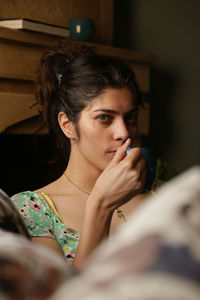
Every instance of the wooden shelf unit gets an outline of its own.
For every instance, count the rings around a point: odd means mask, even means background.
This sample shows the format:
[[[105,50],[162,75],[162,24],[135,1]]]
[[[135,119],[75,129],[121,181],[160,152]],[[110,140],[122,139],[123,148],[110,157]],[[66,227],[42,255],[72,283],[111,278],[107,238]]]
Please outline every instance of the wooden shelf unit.
[[[38,126],[37,125],[39,122],[38,113],[34,105],[34,94],[35,90],[34,83],[34,77],[35,71],[43,52],[44,52],[45,48],[55,44],[60,40],[60,37],[51,36],[49,35],[31,32],[9,29],[0,27],[0,132],[4,131],[8,134],[34,134]],[[154,56],[147,54],[134,51],[97,44],[87,43],[91,45],[95,46],[98,52],[103,54],[121,57],[127,59],[132,66],[137,78],[139,86],[143,93],[148,93],[150,89],[150,69],[151,65],[154,61]],[[146,109],[142,109],[139,116],[140,133],[144,135],[148,134],[149,130],[149,107],[147,102]],[[43,131],[42,133],[47,133],[47,131]]]

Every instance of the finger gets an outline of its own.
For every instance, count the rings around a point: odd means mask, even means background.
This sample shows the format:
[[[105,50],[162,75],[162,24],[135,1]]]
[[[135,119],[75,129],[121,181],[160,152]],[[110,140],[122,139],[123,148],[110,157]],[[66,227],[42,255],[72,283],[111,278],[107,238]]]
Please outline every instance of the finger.
[[[141,157],[136,163],[134,167],[132,169],[135,175],[133,176],[139,181],[141,180],[143,172],[144,173],[146,173],[146,163],[144,159],[144,158]]]
[[[113,165],[120,162],[126,155],[126,151],[128,147],[128,145],[129,147],[131,143],[131,139],[129,137],[121,147],[120,145],[120,147],[116,152],[110,164],[111,165]]]
[[[136,168],[140,174],[140,177],[142,177],[142,174],[146,174],[146,162],[144,158],[142,156],[141,159],[137,162],[136,167]]]
[[[129,160],[131,160],[132,164],[132,166],[135,166],[139,159],[142,159],[141,152],[141,148],[139,147],[134,147],[136,148],[132,148],[129,152],[126,159]]]
[[[137,181],[141,189],[141,191],[143,190],[145,185],[146,179],[146,163],[144,159],[145,158],[141,158],[137,163],[134,169],[135,175],[134,177],[137,178]]]

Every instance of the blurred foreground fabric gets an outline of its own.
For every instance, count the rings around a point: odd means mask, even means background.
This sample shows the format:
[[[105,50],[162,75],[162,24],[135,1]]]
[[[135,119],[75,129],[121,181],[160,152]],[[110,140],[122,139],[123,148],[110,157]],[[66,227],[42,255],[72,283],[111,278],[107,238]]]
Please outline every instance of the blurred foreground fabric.
[[[14,233],[5,226],[0,232],[0,299],[6,300],[15,299],[37,299],[62,300],[66,299],[81,300],[98,300],[102,299],[113,300],[200,300],[200,167],[196,166],[190,169],[161,187],[155,195],[149,197],[132,215],[126,223],[122,223],[121,227],[115,235],[101,244],[88,261],[82,273],[77,273],[52,251],[34,244],[30,241],[24,232]],[[2,217],[7,213],[4,209]],[[3,207],[5,202],[4,198]]]
[[[149,197],[145,203],[141,205],[128,221],[123,225],[115,236],[111,240],[107,241],[100,246],[91,258],[82,274],[73,280],[62,286],[50,300],[72,299],[97,300],[101,299],[112,300],[200,300],[200,167],[193,167],[160,188],[156,195]]]
[[[71,269],[65,267],[65,260],[56,255],[53,251],[49,251],[45,247],[40,247],[21,236],[20,235],[0,230],[0,299],[3,300],[11,299],[15,300],[46,299],[59,287],[61,283],[66,282],[68,278],[72,277],[73,273]]]

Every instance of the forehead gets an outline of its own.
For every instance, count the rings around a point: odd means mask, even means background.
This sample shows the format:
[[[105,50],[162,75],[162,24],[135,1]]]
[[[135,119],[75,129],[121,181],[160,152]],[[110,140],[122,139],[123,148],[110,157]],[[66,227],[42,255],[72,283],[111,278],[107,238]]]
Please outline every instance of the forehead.
[[[104,90],[104,92],[92,100],[92,101],[86,108],[86,110],[92,110],[92,111],[100,109],[110,109],[118,111],[127,111],[132,109],[136,107],[135,102],[135,100],[132,93],[131,92],[128,88],[124,88],[118,89],[111,88]]]

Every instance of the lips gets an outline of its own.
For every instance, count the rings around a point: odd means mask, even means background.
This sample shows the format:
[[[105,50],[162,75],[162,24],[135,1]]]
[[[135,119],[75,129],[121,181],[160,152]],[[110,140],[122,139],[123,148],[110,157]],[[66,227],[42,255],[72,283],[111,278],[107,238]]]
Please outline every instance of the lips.
[[[116,150],[108,150],[109,153],[118,151]]]
[[[116,150],[112,150],[114,151],[108,151],[108,153],[114,156],[116,152]]]

